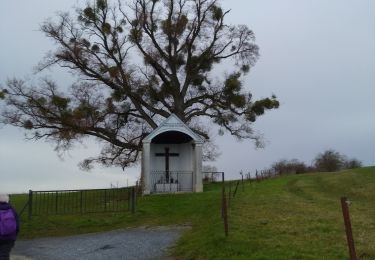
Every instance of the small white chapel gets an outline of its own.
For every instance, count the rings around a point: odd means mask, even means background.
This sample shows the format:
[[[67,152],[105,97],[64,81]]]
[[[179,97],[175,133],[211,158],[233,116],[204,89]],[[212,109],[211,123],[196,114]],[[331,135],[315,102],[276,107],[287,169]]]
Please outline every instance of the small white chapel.
[[[142,171],[144,194],[157,193],[194,192],[203,192],[202,175],[202,147],[204,140],[192,130],[174,114],[172,114],[155,129],[143,140],[142,163]]]

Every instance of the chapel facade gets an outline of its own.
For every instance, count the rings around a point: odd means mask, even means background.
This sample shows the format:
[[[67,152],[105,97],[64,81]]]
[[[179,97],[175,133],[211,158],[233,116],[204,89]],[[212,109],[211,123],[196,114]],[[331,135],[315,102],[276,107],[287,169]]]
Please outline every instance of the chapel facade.
[[[192,130],[175,115],[171,114],[168,118],[155,129],[143,140],[142,161],[142,173],[144,189],[144,194],[157,193],[186,192],[203,192],[202,175],[202,147],[204,140]]]

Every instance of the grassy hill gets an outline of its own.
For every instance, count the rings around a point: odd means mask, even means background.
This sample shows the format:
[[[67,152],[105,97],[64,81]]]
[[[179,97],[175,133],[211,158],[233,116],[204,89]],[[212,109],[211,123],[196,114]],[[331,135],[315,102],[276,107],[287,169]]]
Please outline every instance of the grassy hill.
[[[190,225],[191,229],[186,230],[181,238],[171,250],[171,254],[185,259],[347,259],[348,253],[339,197],[346,196],[350,201],[350,212],[357,255],[362,259],[375,259],[375,166],[336,173],[319,173],[300,175],[293,175],[256,182],[246,182],[243,191],[241,185],[236,196],[230,200],[229,217],[229,237],[224,236],[220,207],[221,184],[210,184],[205,186],[205,192],[200,194],[180,194],[147,196],[140,199],[136,214],[118,213],[33,217],[31,221],[26,221],[26,215],[22,217],[22,225],[21,238],[28,238],[93,232],[127,227],[165,225]],[[14,205],[19,208],[23,205],[26,195],[12,196]],[[227,189],[231,183],[226,183]]]

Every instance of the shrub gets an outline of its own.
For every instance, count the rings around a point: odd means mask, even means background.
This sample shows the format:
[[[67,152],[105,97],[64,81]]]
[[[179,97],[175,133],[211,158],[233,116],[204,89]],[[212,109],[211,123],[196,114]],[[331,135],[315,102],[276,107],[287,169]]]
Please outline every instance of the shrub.
[[[331,149],[330,150],[326,150],[326,151],[317,155],[314,161],[315,167],[318,171],[329,172],[337,171],[342,169],[345,163],[345,157],[339,153]]]
[[[275,171],[275,173],[280,175],[285,174],[299,174],[307,172],[310,168],[305,165],[305,163],[300,161],[296,159],[288,160],[282,159],[284,160],[281,160],[272,164],[271,168]]]
[[[362,167],[362,162],[355,158],[351,158],[353,159],[349,159],[345,161],[345,168],[347,169],[351,169],[358,168]]]

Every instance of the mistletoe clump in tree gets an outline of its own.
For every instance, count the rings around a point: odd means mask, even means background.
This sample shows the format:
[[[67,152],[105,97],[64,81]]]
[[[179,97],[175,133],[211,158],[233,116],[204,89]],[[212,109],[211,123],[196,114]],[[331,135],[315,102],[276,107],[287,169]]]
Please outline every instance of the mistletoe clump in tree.
[[[40,70],[56,65],[65,68],[74,73],[77,79],[68,91],[63,91],[51,80],[40,80],[37,87],[18,79],[8,81],[6,89],[0,91],[0,97],[7,104],[1,111],[1,121],[6,124],[27,129],[31,138],[37,139],[46,138],[57,143],[56,149],[68,149],[72,143],[86,136],[92,136],[104,143],[102,151],[97,157],[86,159],[82,165],[89,168],[94,161],[104,165],[115,165],[125,167],[137,162],[143,138],[165,118],[174,113],[197,133],[209,141],[210,134],[209,129],[199,122],[210,122],[218,125],[221,132],[227,131],[232,135],[240,139],[253,139],[257,145],[261,139],[252,130],[252,123],[267,110],[276,108],[280,105],[275,96],[254,101],[251,94],[244,89],[240,79],[254,64],[258,57],[258,48],[254,43],[254,33],[245,25],[229,25],[224,22],[228,11],[223,11],[217,0],[149,0],[119,1],[115,4],[110,1],[98,0],[77,11],[77,15],[73,17],[65,13],[60,14],[57,19],[47,21],[40,27],[46,36],[54,41],[57,47],[54,51],[49,53],[39,66]],[[214,66],[229,60],[233,61],[231,65],[231,72],[223,78],[215,77]]]

